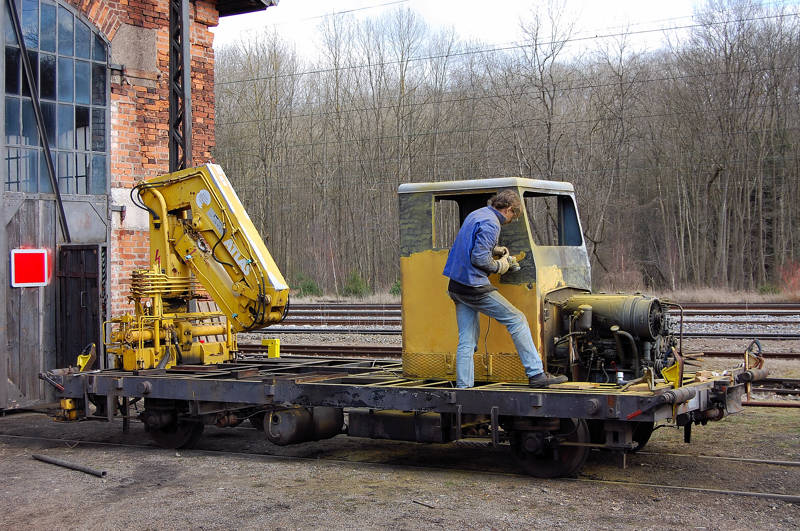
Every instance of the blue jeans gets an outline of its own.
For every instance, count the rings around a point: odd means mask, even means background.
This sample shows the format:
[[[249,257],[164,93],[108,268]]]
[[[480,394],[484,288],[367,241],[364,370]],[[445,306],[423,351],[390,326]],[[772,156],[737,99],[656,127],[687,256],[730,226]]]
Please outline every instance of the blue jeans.
[[[473,356],[477,348],[480,333],[479,314],[484,314],[496,320],[507,328],[511,336],[527,376],[531,377],[543,373],[543,364],[533,341],[532,335],[525,315],[495,290],[479,296],[464,296],[449,292],[448,293],[455,303],[459,338],[456,357],[456,388],[474,387],[474,361]]]

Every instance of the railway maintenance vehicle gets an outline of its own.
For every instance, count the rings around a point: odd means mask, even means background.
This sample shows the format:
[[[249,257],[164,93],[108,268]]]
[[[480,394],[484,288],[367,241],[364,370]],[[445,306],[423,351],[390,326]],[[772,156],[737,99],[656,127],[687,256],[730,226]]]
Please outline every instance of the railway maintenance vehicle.
[[[132,401],[147,432],[160,447],[189,449],[200,440],[205,426],[234,427],[249,419],[274,444],[285,445],[325,439],[341,435],[446,444],[467,437],[482,437],[496,447],[506,443],[525,472],[542,478],[576,475],[593,447],[613,451],[623,467],[626,454],[643,448],[657,424],[683,427],[687,443],[693,427],[740,412],[746,385],[769,374],[755,349],[747,349],[742,364],[720,373],[693,371],[682,351],[681,319],[671,319],[667,301],[639,294],[597,294],[591,292],[590,263],[571,183],[515,178],[494,178],[454,182],[402,184],[398,189],[403,361],[281,356],[273,343],[267,355],[244,355],[238,351],[237,332],[255,330],[281,321],[289,308],[289,288],[220,166],[208,164],[146,181],[135,186],[131,196],[150,216],[150,268],[133,273],[130,296],[135,314],[116,317],[106,324],[107,368],[95,370],[90,357],[81,357],[81,366],[56,369],[40,375],[56,387],[65,419],[128,419]],[[458,335],[454,308],[442,271],[452,242],[463,219],[498,192],[516,190],[527,207],[520,218],[502,228],[500,244],[514,254],[519,268],[502,276],[489,276],[500,292],[526,315],[547,372],[568,375],[569,382],[532,390],[506,329],[481,316],[481,345],[474,354],[476,387],[461,390],[454,387]],[[195,312],[192,302],[208,293],[218,305],[220,312]]]

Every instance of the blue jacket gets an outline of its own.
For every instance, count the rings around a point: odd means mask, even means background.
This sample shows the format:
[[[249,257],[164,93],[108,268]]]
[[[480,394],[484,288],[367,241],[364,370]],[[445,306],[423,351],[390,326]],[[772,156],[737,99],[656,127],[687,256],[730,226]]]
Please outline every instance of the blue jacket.
[[[497,245],[502,223],[506,221],[505,216],[491,206],[487,206],[474,211],[467,216],[457,235],[448,257],[443,274],[453,280],[467,286],[478,287],[490,285],[488,275],[497,271],[492,254],[492,249]]]

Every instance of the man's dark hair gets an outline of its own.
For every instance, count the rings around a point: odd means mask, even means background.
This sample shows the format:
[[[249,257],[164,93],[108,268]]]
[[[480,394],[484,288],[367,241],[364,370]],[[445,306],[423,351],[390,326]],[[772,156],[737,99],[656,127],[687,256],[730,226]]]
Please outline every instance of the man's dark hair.
[[[501,210],[508,207],[512,207],[514,212],[514,219],[517,219],[522,213],[523,208],[521,200],[518,194],[512,190],[505,190],[491,198],[490,205],[497,210]]]

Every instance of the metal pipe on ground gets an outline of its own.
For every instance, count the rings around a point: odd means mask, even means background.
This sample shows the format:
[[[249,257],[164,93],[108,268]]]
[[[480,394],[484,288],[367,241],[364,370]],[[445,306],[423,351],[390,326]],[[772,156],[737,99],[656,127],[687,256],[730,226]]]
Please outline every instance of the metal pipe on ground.
[[[37,460],[60,466],[104,478],[108,475],[105,470],[98,470],[78,464],[68,462],[60,459],[42,455],[40,454],[32,454],[32,457]]]

